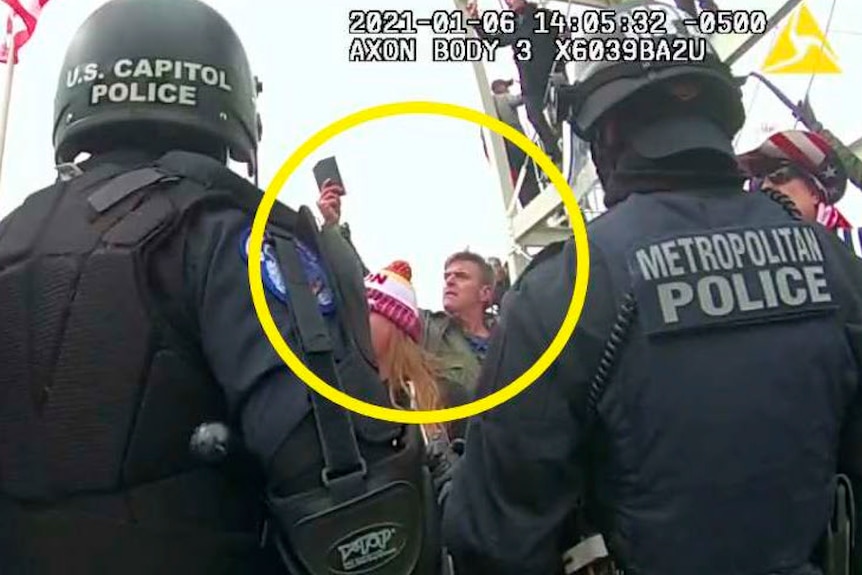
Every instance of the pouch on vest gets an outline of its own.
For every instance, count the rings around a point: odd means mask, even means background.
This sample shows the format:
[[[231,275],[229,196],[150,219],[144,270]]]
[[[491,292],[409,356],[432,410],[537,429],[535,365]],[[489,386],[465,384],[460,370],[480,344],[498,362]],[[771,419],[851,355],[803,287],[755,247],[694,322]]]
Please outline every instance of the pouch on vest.
[[[290,572],[305,575],[430,575],[439,573],[441,553],[437,512],[428,470],[424,463],[423,445],[417,426],[406,427],[394,444],[391,454],[368,463],[360,451],[351,413],[309,389],[325,464],[319,488],[286,497],[268,496],[268,504],[277,530],[276,545]],[[301,356],[310,370],[339,391],[344,390],[335,368],[331,336],[304,276],[293,238],[276,237],[274,241],[285,279],[293,316],[301,342]]]

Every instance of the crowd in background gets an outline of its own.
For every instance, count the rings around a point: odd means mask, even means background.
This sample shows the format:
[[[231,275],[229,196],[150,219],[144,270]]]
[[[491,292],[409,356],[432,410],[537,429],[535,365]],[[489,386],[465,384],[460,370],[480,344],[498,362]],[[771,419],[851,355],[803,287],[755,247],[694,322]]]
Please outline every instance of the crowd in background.
[[[348,225],[341,221],[341,197],[344,191],[338,182],[328,181],[322,185],[318,205],[323,221],[323,233],[364,275],[371,341],[379,373],[388,384],[394,403],[407,408],[427,410],[464,404],[478,398],[476,384],[501,303],[510,283],[506,266],[497,258],[485,258],[466,249],[451,255],[442,266],[443,291],[440,311],[420,309],[412,283],[412,269],[408,261],[396,261],[381,270],[368,270],[353,243]],[[747,178],[749,191],[774,190],[791,200],[804,219],[836,231],[862,255],[862,237],[834,206],[845,194],[847,180],[857,182],[862,174],[862,165],[855,156],[848,162],[845,147],[830,133],[792,130],[773,134],[761,146],[739,157],[740,176]],[[513,79],[495,79],[490,85],[497,118],[519,132],[526,133],[517,112],[523,106],[544,150],[558,165],[561,160],[559,126],[548,126],[543,111],[548,79],[554,64],[544,56],[528,62],[517,60],[521,94],[512,93]],[[541,192],[536,171],[528,166],[518,187],[522,169],[529,160],[522,149],[507,140],[505,146],[512,184],[517,187],[519,203],[526,205]],[[498,36],[503,47],[533,30],[537,13],[548,9],[520,0],[507,0],[508,7],[521,15],[519,34]],[[427,426],[426,433],[445,433],[454,438],[463,437],[466,420],[443,426]],[[678,6],[694,15],[697,11],[693,1],[677,1]],[[700,10],[716,10],[715,2],[699,1]],[[551,35],[535,37],[541,48],[552,41]],[[466,12],[475,13],[474,4]]]
[[[442,265],[443,292],[440,311],[420,309],[412,280],[412,268],[409,262],[400,259],[379,270],[370,270],[364,263],[353,242],[348,224],[342,222],[341,199],[345,191],[339,183],[327,180],[322,186],[317,204],[323,222],[321,234],[341,260],[350,260],[349,264],[341,262],[341,266],[354,266],[363,272],[371,343],[378,371],[387,383],[393,402],[403,408],[430,410],[466,404],[478,398],[476,384],[503,297],[510,285],[508,270],[499,258],[487,258],[466,249],[450,255]],[[426,425],[424,431],[431,435],[444,433],[451,439],[463,438],[467,421],[462,419],[446,425]]]

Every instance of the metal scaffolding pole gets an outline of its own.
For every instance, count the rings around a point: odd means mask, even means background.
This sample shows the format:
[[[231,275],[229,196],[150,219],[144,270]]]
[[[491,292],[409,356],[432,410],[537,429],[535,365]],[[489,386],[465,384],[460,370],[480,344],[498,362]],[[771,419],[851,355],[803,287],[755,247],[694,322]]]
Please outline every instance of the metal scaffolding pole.
[[[512,202],[515,195],[509,170],[504,140],[499,134],[489,131],[486,135],[489,145],[488,155],[499,182],[499,187],[505,206],[509,206]],[[474,61],[472,65],[480,96],[484,113],[493,117],[498,118],[490,90],[490,86],[484,64],[480,61]],[[508,266],[513,279],[525,265],[523,257],[516,253],[516,245],[513,245],[507,257]],[[466,9],[467,2],[463,0],[454,0],[455,7],[460,10]],[[473,37],[478,37],[475,31],[471,29],[467,33]]]
[[[553,242],[569,236],[571,232],[558,191],[544,178],[539,178],[541,189],[539,195],[523,208],[517,199],[519,186],[524,180],[524,170],[532,169],[531,162],[524,166],[516,186],[512,186],[503,139],[496,134],[488,134],[490,143],[489,155],[497,174],[508,221],[511,247],[508,259],[510,273],[513,279],[519,275],[529,261],[530,254]],[[563,171],[574,191],[585,219],[589,220],[603,212],[602,193],[592,162],[588,161],[578,172],[574,171],[574,140],[572,134],[564,134],[564,152]],[[755,46],[766,34],[754,35],[725,35],[713,37],[713,42],[720,55],[731,64],[738,61]],[[772,29],[799,4],[802,0],[759,0],[758,4],[768,15],[768,29]],[[568,14],[572,7],[606,7],[616,4],[617,0],[540,0],[539,4]],[[480,92],[485,113],[497,117],[484,65],[477,61],[473,66]],[[529,122],[523,122],[528,136],[536,140]],[[462,0],[455,0],[456,7],[463,8],[466,3]]]

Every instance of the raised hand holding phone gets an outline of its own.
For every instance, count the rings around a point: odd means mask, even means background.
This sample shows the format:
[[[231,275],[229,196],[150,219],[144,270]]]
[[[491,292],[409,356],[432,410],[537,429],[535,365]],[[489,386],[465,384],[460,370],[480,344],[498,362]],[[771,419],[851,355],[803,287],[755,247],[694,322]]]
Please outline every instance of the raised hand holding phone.
[[[314,166],[313,171],[320,193],[317,204],[325,225],[336,225],[340,222],[341,210],[341,196],[345,195],[341,176],[335,157],[329,157],[320,161]]]
[[[343,183],[336,159],[333,155],[318,161],[313,168],[313,172],[318,188],[322,190],[327,180],[342,187]]]

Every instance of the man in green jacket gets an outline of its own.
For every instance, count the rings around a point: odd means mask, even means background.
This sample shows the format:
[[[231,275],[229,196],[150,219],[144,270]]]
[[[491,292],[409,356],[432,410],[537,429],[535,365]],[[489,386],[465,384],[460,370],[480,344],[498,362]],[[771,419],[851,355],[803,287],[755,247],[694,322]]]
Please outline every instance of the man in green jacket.
[[[437,357],[441,364],[441,384],[445,387],[447,404],[451,406],[473,401],[478,376],[491,332],[494,327],[494,319],[487,311],[493,301],[495,280],[494,270],[480,255],[464,250],[449,257],[444,266],[443,311],[421,310],[423,325],[423,347],[430,353]],[[337,261],[332,267],[339,270],[338,275],[354,277],[360,272],[367,273],[367,269],[351,241],[345,224],[341,224],[341,200],[344,190],[336,183],[327,183],[323,186],[317,205],[323,220],[323,237],[329,251]],[[348,285],[341,286],[345,298],[355,301],[364,300],[364,288],[354,281],[344,281]],[[360,339],[364,340],[366,330],[358,330],[362,332]],[[354,310],[363,310],[364,306],[357,305]]]
[[[487,311],[493,300],[495,280],[494,271],[484,258],[470,251],[461,251],[450,256],[445,262],[443,278],[445,283],[443,297],[443,311],[434,312],[427,310],[422,311],[424,328],[423,339],[424,347],[439,358],[443,365],[444,376],[448,384],[458,387],[453,392],[457,404],[474,399],[477,378],[486,353],[488,340],[494,327],[494,319]]]

